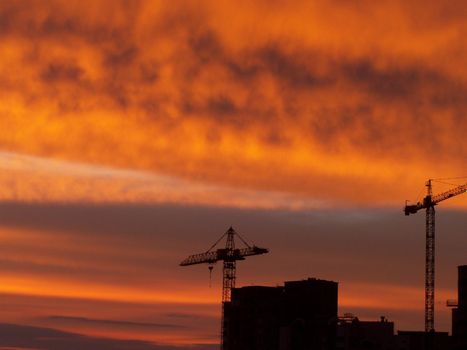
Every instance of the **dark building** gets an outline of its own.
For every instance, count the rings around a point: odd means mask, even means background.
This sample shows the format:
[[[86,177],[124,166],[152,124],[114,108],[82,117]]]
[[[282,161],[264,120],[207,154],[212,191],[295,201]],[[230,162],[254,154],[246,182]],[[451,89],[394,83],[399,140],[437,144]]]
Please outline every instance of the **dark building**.
[[[426,333],[422,331],[398,331],[397,338],[397,345],[396,350],[447,350],[451,349],[451,339],[448,334],[448,332],[440,332]]]
[[[225,330],[223,342],[225,350],[335,350],[336,337],[338,294],[338,284],[334,282],[310,278],[302,281],[285,282],[285,286],[273,287],[250,287],[236,288],[232,290],[232,301],[225,305]]]
[[[346,315],[338,320],[337,340],[337,350],[394,350],[395,348],[394,323],[387,320],[384,316],[378,321],[362,321],[352,315]]]
[[[452,325],[453,349],[458,350],[462,349],[463,350],[467,349],[467,264],[462,266],[458,266],[458,299],[457,308],[452,309]]]

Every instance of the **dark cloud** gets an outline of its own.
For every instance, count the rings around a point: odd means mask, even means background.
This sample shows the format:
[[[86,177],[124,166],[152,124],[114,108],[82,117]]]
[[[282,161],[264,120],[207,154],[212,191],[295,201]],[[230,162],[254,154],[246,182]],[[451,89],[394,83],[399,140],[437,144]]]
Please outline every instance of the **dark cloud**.
[[[183,304],[166,302],[136,302],[130,298],[126,301],[116,301],[101,299],[90,299],[78,297],[57,297],[34,295],[1,293],[0,304],[3,318],[9,322],[25,322],[17,320],[15,316],[28,317],[35,326],[40,325],[52,328],[62,329],[63,326],[68,329],[89,329],[90,324],[93,323],[93,329],[113,334],[113,330],[126,331],[132,334],[176,334],[180,335],[199,334],[209,332],[209,339],[215,335],[219,321],[218,313],[219,309],[217,304],[210,305],[193,303],[187,303]],[[51,318],[47,315],[61,315]],[[136,318],[139,322],[133,322]]]
[[[376,69],[373,62],[367,60],[362,61],[358,61],[345,64],[341,67],[342,71],[347,79],[371,94],[375,93],[380,96],[390,99],[405,97],[418,91],[421,83],[428,81],[431,83],[430,79],[423,80],[420,69],[408,69],[405,67],[389,67],[383,70]]]
[[[159,74],[158,72],[159,68],[157,62],[142,62],[140,66],[141,81],[147,84],[152,84],[156,82],[158,78]]]
[[[103,74],[59,93],[51,82],[76,81],[93,75],[78,63],[71,60],[51,61],[46,50],[38,57],[32,56],[25,62],[33,68],[39,63],[38,74],[44,82],[44,98],[55,103],[60,112],[89,112],[98,106],[136,114],[141,112],[153,121],[170,120],[166,111],[174,108],[182,114],[182,118],[206,118],[243,131],[256,124],[266,124],[268,130],[257,138],[268,146],[272,144],[285,146],[292,144],[282,133],[284,119],[288,119],[300,126],[301,136],[314,140],[326,150],[340,152],[344,144],[370,157],[392,150],[400,157],[399,135],[403,134],[405,139],[419,139],[428,133],[433,135],[425,148],[429,154],[441,153],[445,140],[435,130],[440,127],[436,111],[441,111],[457,122],[459,127],[452,133],[465,129],[464,109],[467,104],[467,86],[462,78],[451,75],[418,58],[388,59],[383,52],[348,56],[303,43],[299,38],[287,41],[273,37],[259,41],[254,45],[241,45],[233,50],[232,45],[215,26],[205,20],[210,16],[204,11],[176,10],[164,7],[160,11],[160,18],[139,33],[135,18],[144,6],[139,2],[132,3],[118,2],[108,11],[116,17],[121,10],[128,14],[129,21],[118,21],[110,26],[98,17],[90,19],[62,8],[59,3],[52,3],[43,17],[33,16],[15,1],[1,8],[3,35],[29,39],[33,36],[37,39],[36,50],[57,44],[54,40],[59,39],[61,45],[79,54],[82,49],[93,50]],[[262,95],[261,77],[270,77],[277,88],[277,96]],[[182,98],[166,94],[164,71],[171,71],[174,90],[181,92]],[[170,54],[161,54],[164,50],[161,37],[171,41]],[[42,98],[31,91],[29,100],[37,102]],[[391,115],[404,115],[403,120],[394,121],[394,117],[386,117],[389,111]],[[404,152],[417,156],[421,152],[405,148]],[[31,7],[41,9],[40,2],[31,2]],[[239,89],[247,97],[238,102]],[[100,4],[95,11],[103,11],[106,6]],[[21,88],[26,96],[29,88],[25,86]],[[63,11],[60,16],[55,15],[56,10]],[[11,82],[2,84],[11,88]],[[200,95],[199,90],[208,90]]]
[[[71,263],[76,259],[101,267],[103,273],[79,274],[80,264],[67,273],[72,277],[66,282],[82,286],[91,281],[112,282],[117,288],[130,285],[143,291],[184,290],[189,293],[209,290],[209,276],[206,266],[179,268],[178,263],[188,255],[204,251],[231,225],[251,242],[270,249],[270,254],[260,257],[254,257],[238,264],[238,285],[272,285],[288,280],[315,277],[339,281],[342,289],[340,296],[344,301],[349,296],[345,289],[355,283],[369,283],[397,288],[409,288],[423,289],[424,245],[424,218],[422,214],[408,218],[402,214],[403,200],[400,208],[374,210],[358,208],[303,211],[259,210],[244,210],[201,207],[130,205],[28,205],[16,203],[3,204],[0,208],[2,230],[9,228],[33,228],[48,234],[46,247],[35,243],[33,253],[21,255],[27,257],[35,254],[60,257]],[[438,287],[442,290],[454,290],[456,285],[456,265],[466,264],[463,244],[466,219],[463,213],[439,207],[437,225],[439,235],[438,250]],[[149,323],[166,325],[181,325],[188,328],[165,328],[179,333],[214,329],[218,321],[214,317],[206,318],[207,306],[212,315],[219,309],[217,305],[202,305],[196,310],[185,311],[189,306],[162,306],[156,303],[152,306],[140,305],[137,310],[121,314],[122,320],[131,320],[131,315],[147,312]],[[79,314],[67,320],[55,319],[57,326],[65,322],[80,322],[112,327],[139,327],[121,323],[105,324],[108,316],[99,316],[99,310],[123,310],[122,305],[108,303],[104,301],[89,301],[90,305],[77,307],[70,299],[59,302],[52,300],[43,302],[38,310],[44,310],[50,305],[70,305],[70,310],[92,310],[94,316],[83,319]],[[5,254],[14,251],[21,252],[22,242],[11,243],[1,243]],[[213,288],[220,293],[221,266],[217,265],[213,274]],[[89,253],[72,249],[82,242],[90,242]],[[5,300],[9,308],[19,307],[26,302]],[[46,280],[49,275],[38,269],[29,272]],[[397,322],[406,322],[397,311],[392,311],[391,317]],[[56,243],[65,237],[72,237],[66,247]],[[111,253],[101,248],[97,255],[92,246],[111,248]],[[384,315],[387,310],[382,300],[378,311]],[[450,315],[444,314],[440,317],[445,325]],[[56,246],[53,254],[47,251],[49,245]],[[418,309],[422,310],[423,300],[421,295]],[[59,308],[54,315],[63,315]],[[109,277],[104,278],[105,271]]]
[[[41,77],[45,82],[49,83],[62,80],[75,82],[81,78],[83,74],[83,70],[79,66],[71,64],[63,63],[50,63],[42,72]]]
[[[10,0],[2,3],[0,10],[0,35],[19,35],[25,38],[32,39],[67,39],[78,38],[94,44],[116,40],[122,43],[124,38],[128,38],[126,26],[109,26],[107,21],[101,19],[94,22],[87,20],[85,14],[93,12],[90,9],[77,12],[71,8],[65,9],[61,6],[60,2],[54,1],[50,2],[46,11],[42,11],[43,9],[41,1],[31,0],[28,3],[26,8],[20,1]],[[130,19],[132,7],[125,1],[117,0],[112,2],[116,9],[125,9]],[[104,3],[100,3],[94,8],[98,11],[106,11],[114,12]],[[36,16],[37,12],[41,12],[42,16]],[[83,15],[79,17],[79,12]],[[133,3],[139,3],[139,0]]]
[[[48,320],[62,322],[60,323],[68,322],[85,324],[94,325],[119,326],[128,327],[160,329],[181,329],[186,327],[181,325],[169,324],[154,323],[144,322],[139,322],[120,320],[111,320],[95,319],[84,317],[75,317],[65,316],[53,315],[46,318]]]
[[[294,59],[291,54],[287,54],[278,46],[274,47],[268,47],[264,49],[260,49],[256,54],[265,69],[280,81],[286,82],[288,88],[297,89],[316,89],[325,87],[336,83],[336,77],[331,73],[333,67],[329,68],[331,72],[323,72],[313,66],[320,65],[325,57],[319,56],[307,51],[298,52]],[[297,60],[298,56],[301,60]]]
[[[366,209],[331,209],[307,211],[257,210],[160,205],[68,205],[4,203],[0,207],[0,223],[3,227],[32,228],[53,233],[59,237],[66,234],[88,241],[105,242],[108,247],[113,247],[123,254],[130,247],[136,252],[131,258],[120,256],[127,265],[157,266],[161,269],[167,269],[181,278],[195,280],[198,276],[186,274],[178,268],[178,263],[186,255],[205,249],[222,234],[230,224],[256,244],[271,247],[271,254],[254,261],[265,270],[261,274],[272,273],[270,263],[280,270],[280,262],[289,259],[293,255],[302,255],[324,273],[331,273],[330,278],[340,280],[351,274],[354,280],[373,280],[412,284],[413,279],[422,263],[423,215],[408,219],[402,213],[402,199],[400,208],[374,210]],[[462,239],[462,228],[465,222],[461,212],[452,212],[445,208],[439,216],[439,229],[445,232],[443,244],[452,246],[450,257],[443,253],[443,269],[449,273],[449,267],[462,262],[462,250],[454,244]],[[377,270],[359,269],[369,260],[378,261],[386,272],[380,275]],[[347,272],[338,271],[338,266],[331,262],[335,258],[352,264]],[[144,259],[137,254],[144,248],[149,248],[157,262]],[[400,268],[388,263],[394,251],[398,251]],[[147,274],[134,276],[146,285]],[[160,251],[165,252],[161,260],[156,260]],[[329,261],[320,261],[324,254],[328,256]],[[303,266],[299,270],[306,275],[307,267]],[[94,259],[91,253],[86,259]],[[116,262],[115,268],[122,268]],[[150,269],[149,274],[157,273]],[[190,237],[185,236],[190,231]],[[413,262],[418,261],[420,266]]]
[[[55,329],[2,323],[0,326],[0,346],[5,347],[18,347],[31,348],[45,350],[92,350],[96,349],[103,350],[180,350],[185,349],[212,350],[218,346],[210,345],[195,345],[187,347],[179,347],[163,345],[159,345],[148,342],[133,340],[125,340],[91,337],[86,336],[79,334],[60,331]]]
[[[168,313],[164,315],[170,318],[181,319],[197,319],[201,318],[200,315],[197,315],[185,313]]]
[[[173,24],[174,16],[169,15],[162,19],[166,25],[158,24],[156,28],[165,30],[159,36],[166,35],[180,42],[175,52],[186,58],[163,64],[174,64],[180,72],[188,72],[192,69],[199,71],[205,68],[209,69],[209,64],[218,64],[231,73],[233,79],[246,80],[247,84],[261,72],[270,74],[293,92],[303,89],[321,89],[334,86],[344,79],[352,86],[386,99],[408,99],[427,86],[436,88],[436,92],[466,90],[460,81],[451,81],[441,73],[427,67],[423,63],[404,61],[389,63],[386,68],[376,68],[375,63],[380,57],[347,58],[331,55],[316,48],[301,45],[293,42],[286,45],[279,40],[270,40],[266,45],[260,44],[258,48],[239,50],[234,54],[227,49],[228,45],[213,28],[209,28],[207,24],[201,29],[195,29],[199,14],[184,12],[185,21],[177,20]],[[92,46],[101,51],[103,68],[110,70],[120,66],[129,71],[135,66],[146,67],[138,56],[141,51],[146,51],[157,60],[159,51],[138,47],[133,36],[136,23],[124,22],[107,28],[101,20],[91,21],[66,10],[62,17],[51,13],[41,19],[30,15],[17,3],[12,2],[9,6],[3,6],[0,12],[6,20],[1,22],[4,27],[8,27],[11,34],[24,35],[21,28],[26,28],[39,37],[71,35],[75,38],[90,40]],[[83,71],[64,66],[51,64],[43,74],[52,77],[78,77]],[[140,10],[140,5],[129,6],[127,2],[118,2],[112,12],[124,8],[134,14]],[[155,78],[154,72],[147,74],[147,68],[142,68],[147,76]],[[128,76],[121,76],[122,83],[128,84]],[[449,96],[438,99],[448,104]],[[25,23],[21,26],[11,26],[7,23]],[[39,2],[32,2],[32,7],[39,6]],[[51,5],[50,12],[60,5]],[[96,41],[105,44],[98,46],[92,42]],[[184,77],[189,81],[194,77],[188,75]],[[180,36],[180,30],[188,34]],[[131,100],[127,95],[124,100]]]
[[[234,114],[237,112],[237,108],[232,100],[227,97],[223,96],[218,96],[220,97],[213,98],[208,101],[208,108],[214,116],[215,115],[229,115]]]
[[[335,89],[338,84],[346,84],[349,89],[363,92],[367,96],[384,99],[385,103],[391,104],[403,102],[409,107],[418,99],[431,95],[436,101],[436,95],[441,101],[451,95],[452,106],[457,106],[462,101],[457,97],[463,96],[463,102],[467,102],[466,94],[467,86],[462,81],[443,74],[422,63],[408,62],[394,62],[378,67],[378,57],[370,57],[362,59],[356,58],[335,57],[319,51],[298,47],[294,50],[285,50],[278,42],[278,44],[247,53],[245,59],[231,62],[226,65],[235,73],[250,79],[260,72],[272,74],[279,82],[285,82],[290,89],[290,94],[303,89]],[[242,62],[257,62],[252,65],[246,64],[242,67]],[[285,92],[288,98],[289,93]]]
[[[104,65],[117,66],[127,66],[131,64],[136,60],[138,52],[137,48],[133,46],[125,48],[118,48],[116,51],[107,53],[104,60]]]
[[[10,6],[5,7],[5,5],[0,12],[0,35],[3,35],[10,31],[14,23],[14,20],[16,16],[17,11],[19,10],[20,4],[16,4],[16,9],[15,7],[10,5]]]
[[[415,63],[394,63],[382,68],[376,68],[375,63],[366,58],[365,60],[356,60],[352,62],[344,62],[337,67],[345,79],[349,81],[351,85],[361,89],[368,95],[383,99],[388,103],[399,103],[402,101],[409,106],[413,103],[418,102],[430,95],[434,97],[439,94],[445,95],[447,93],[456,96],[459,89],[467,93],[467,85],[463,84],[460,80],[456,80],[432,69],[419,64],[416,67]],[[456,106],[459,101],[451,106]],[[467,102],[467,98],[463,101]]]
[[[211,29],[206,31],[196,31],[192,33],[188,38],[187,43],[191,50],[194,56],[198,58],[200,64],[206,64],[224,59],[225,55],[225,50],[219,39],[216,35]]]

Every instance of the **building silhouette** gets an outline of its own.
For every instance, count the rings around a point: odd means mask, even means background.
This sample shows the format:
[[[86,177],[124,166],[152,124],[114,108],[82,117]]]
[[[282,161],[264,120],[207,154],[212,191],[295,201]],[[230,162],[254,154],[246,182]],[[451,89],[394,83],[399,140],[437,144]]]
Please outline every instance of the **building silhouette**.
[[[226,304],[224,309],[225,325],[228,337],[224,338],[223,350],[334,350],[336,342],[338,297],[338,283],[329,281],[310,278],[306,280],[285,282],[284,286],[273,287],[255,286],[236,288],[232,290],[232,301]]]
[[[452,309],[452,327],[453,349],[458,350],[463,350],[467,349],[467,264],[462,266],[458,266],[458,297],[457,308]]]
[[[337,350],[394,350],[395,348],[394,323],[388,321],[383,315],[379,321],[362,321],[351,314],[347,314],[343,317],[339,318],[337,332]]]
[[[272,287],[260,286],[251,286],[233,289],[231,302],[226,303],[224,307],[224,325],[227,336],[223,339],[223,350],[467,350],[467,265],[458,266],[458,301],[449,302],[447,306],[455,306],[452,311],[452,337],[446,332],[399,331],[394,335],[394,324],[383,317],[378,321],[363,321],[349,313],[338,319],[338,282],[310,278],[306,280],[285,282],[283,286]]]
[[[396,343],[397,345],[396,350],[449,350],[451,349],[451,338],[447,332],[435,332],[427,333],[423,331],[398,331]]]

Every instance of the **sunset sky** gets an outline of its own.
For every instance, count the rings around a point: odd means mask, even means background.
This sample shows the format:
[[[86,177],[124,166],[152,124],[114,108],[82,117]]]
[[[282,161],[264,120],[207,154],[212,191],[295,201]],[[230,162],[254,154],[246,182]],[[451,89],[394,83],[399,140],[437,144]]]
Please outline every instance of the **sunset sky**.
[[[381,0],[231,1],[3,0],[0,7],[0,348],[72,350],[85,348],[150,350],[183,349],[215,350],[220,330],[221,265],[214,268],[211,288],[207,266],[179,267],[178,263],[190,254],[204,251],[231,226],[258,245],[270,248],[270,254],[239,263],[237,285],[279,285],[284,281],[315,277],[339,282],[339,313],[352,312],[362,319],[375,320],[384,315],[396,323],[396,330],[422,330],[424,299],[424,212],[406,218],[401,210],[406,200],[416,201],[423,197],[427,178],[458,178],[434,183],[435,194],[466,182],[467,132],[467,4],[463,1]],[[467,264],[467,194],[443,202],[437,209],[437,259],[436,330],[450,331],[450,312],[444,301],[456,298],[457,265]]]

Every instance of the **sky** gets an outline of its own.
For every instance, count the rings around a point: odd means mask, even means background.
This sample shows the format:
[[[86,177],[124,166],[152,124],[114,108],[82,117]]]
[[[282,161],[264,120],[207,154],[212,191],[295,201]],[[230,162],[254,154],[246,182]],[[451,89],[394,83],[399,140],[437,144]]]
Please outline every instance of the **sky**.
[[[280,285],[285,281],[316,277],[339,282],[339,313],[351,312],[368,321],[385,314],[401,330],[423,330],[424,213],[405,218],[402,209],[406,200],[415,202],[423,197],[427,178],[443,178],[434,184],[435,194],[466,182],[467,78],[465,37],[467,33],[467,6],[464,1],[295,1],[76,1],[0,1],[0,349],[83,349],[213,349],[218,341],[220,324],[221,266],[214,267],[211,287],[206,266],[178,267],[179,262],[189,255],[204,251],[231,226],[255,244],[269,248],[271,253],[239,263],[237,285]],[[436,329],[450,331],[450,311],[444,301],[456,298],[456,266],[466,264],[467,196],[457,196],[437,207],[437,260]]]

